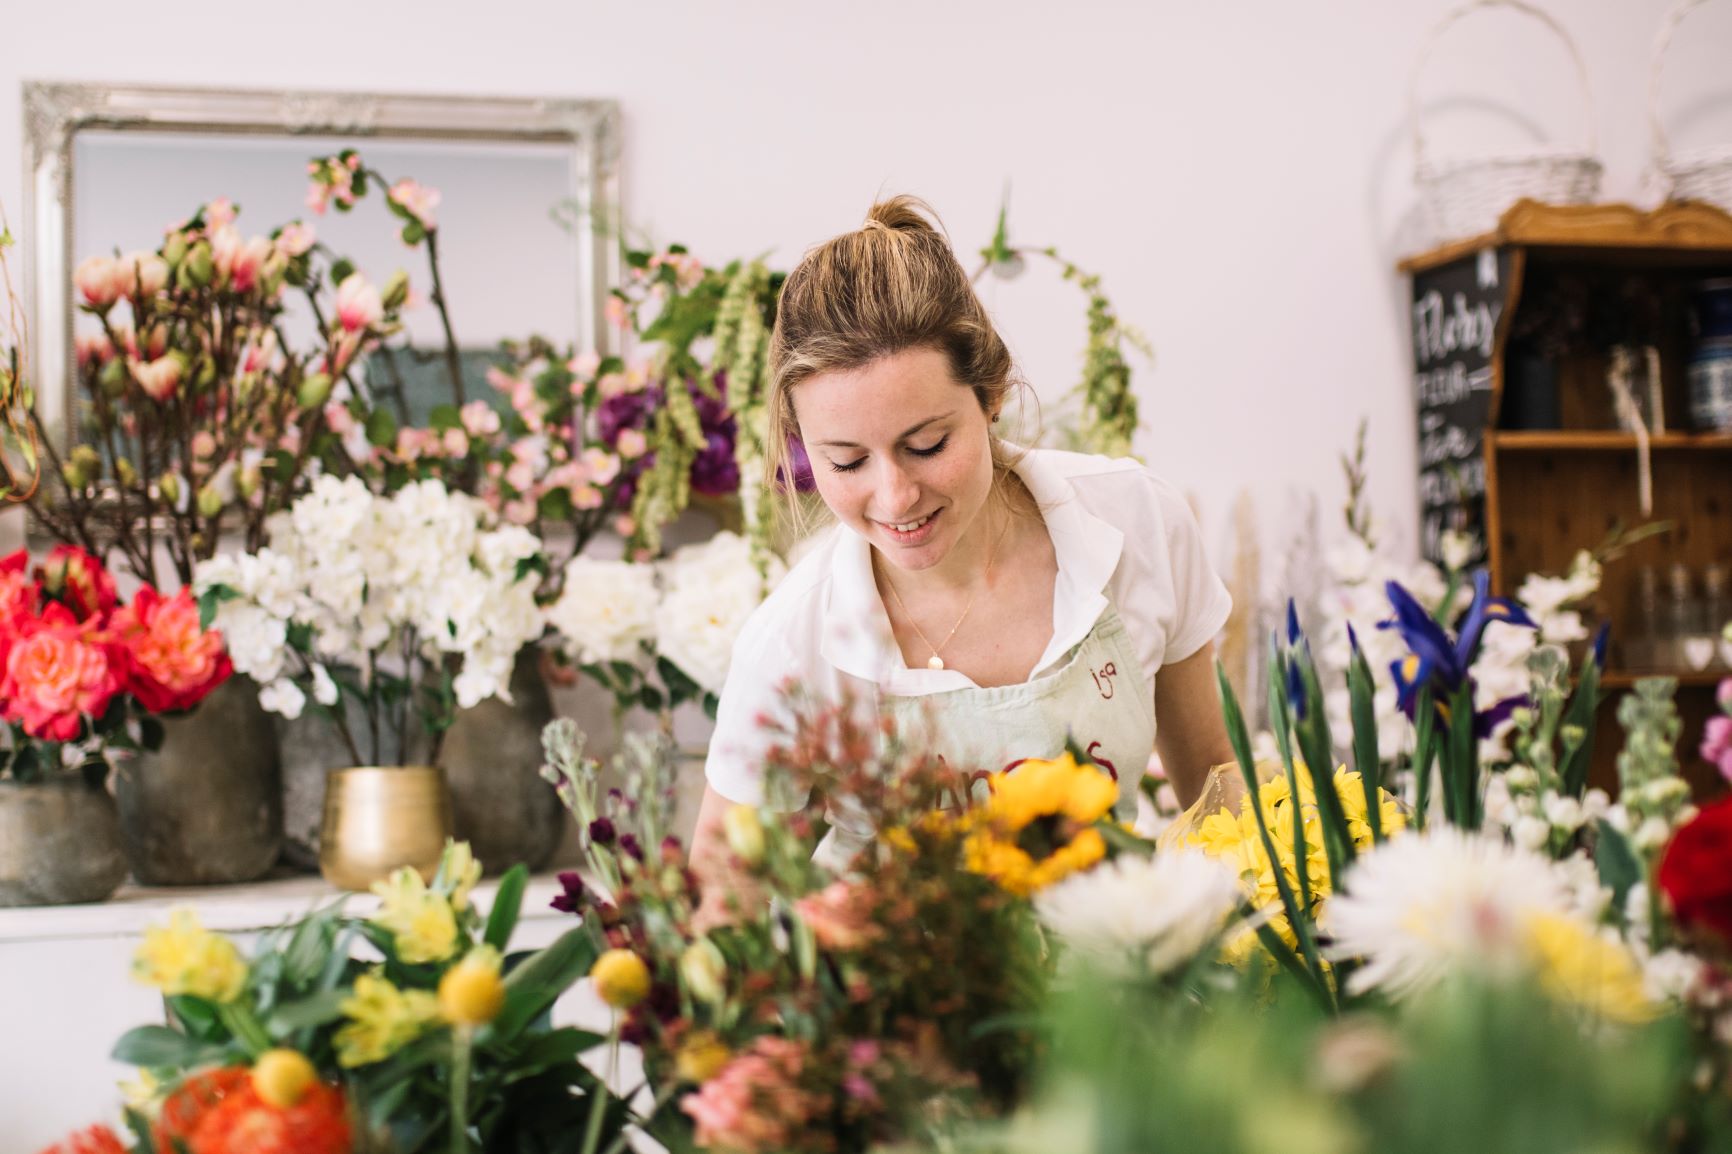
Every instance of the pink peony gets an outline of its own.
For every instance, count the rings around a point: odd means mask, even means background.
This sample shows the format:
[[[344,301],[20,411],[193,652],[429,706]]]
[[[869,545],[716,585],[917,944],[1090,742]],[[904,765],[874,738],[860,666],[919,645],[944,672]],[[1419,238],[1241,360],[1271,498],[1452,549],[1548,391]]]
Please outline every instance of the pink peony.
[[[23,726],[28,735],[57,742],[77,739],[86,716],[102,716],[121,686],[108,649],[91,630],[79,622],[65,606],[51,602],[38,620],[25,622],[26,631],[11,643],[0,683],[0,715]]]
[[[105,311],[124,295],[127,285],[127,270],[121,262],[111,257],[98,255],[87,258],[78,265],[73,274],[74,284],[87,303],[99,311]]]
[[[808,895],[795,903],[795,910],[811,929],[819,946],[827,950],[855,950],[870,944],[881,936],[882,930],[871,921],[871,895],[864,888],[845,881],[836,881],[817,893]]]
[[[184,371],[180,359],[170,353],[149,361],[129,359],[128,365],[134,378],[147,395],[158,402],[165,401],[175,393],[181,383]]]
[[[136,592],[131,604],[116,611],[109,629],[123,659],[125,686],[152,713],[190,709],[230,676],[233,667],[219,632],[201,627],[198,605],[186,587],[167,599],[147,584]]]
[[[387,194],[390,201],[410,213],[426,230],[431,231],[436,228],[435,211],[442,198],[438,190],[422,185],[411,179],[402,179],[392,186]]]
[[[379,290],[368,282],[359,272],[350,274],[338,287],[336,301],[337,318],[344,331],[351,333],[376,325],[382,319],[384,314]]]

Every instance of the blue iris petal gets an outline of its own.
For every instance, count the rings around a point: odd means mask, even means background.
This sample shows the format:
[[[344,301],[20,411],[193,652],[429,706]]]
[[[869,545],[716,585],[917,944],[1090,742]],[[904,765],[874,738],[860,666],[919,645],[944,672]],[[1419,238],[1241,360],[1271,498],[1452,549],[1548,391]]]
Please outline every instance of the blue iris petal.
[[[1297,645],[1302,635],[1300,628],[1294,599],[1290,598],[1287,605],[1287,632],[1289,645]]]
[[[1592,658],[1596,666],[1603,671],[1605,665],[1607,644],[1609,636],[1610,622],[1603,622],[1595,633],[1592,645]]]
[[[1531,628],[1536,627],[1535,623],[1523,608],[1513,600],[1489,596],[1489,573],[1482,568],[1474,574],[1474,596],[1462,625],[1457,644],[1458,663],[1465,669],[1471,662],[1476,653],[1485,627],[1494,621]]]
[[[1306,715],[1307,696],[1300,663],[1289,659],[1286,663],[1286,681],[1289,700],[1297,718],[1302,721]]]
[[[1530,707],[1531,699],[1525,695],[1518,695],[1501,700],[1485,710],[1476,712],[1474,722],[1474,736],[1483,739],[1489,737],[1495,728],[1511,716],[1516,709]]]
[[[1396,613],[1395,621],[1382,623],[1379,627],[1397,629],[1411,654],[1419,658],[1428,678],[1437,680],[1440,698],[1460,686],[1466,675],[1466,669],[1459,659],[1456,647],[1443,627],[1397,582],[1391,581],[1386,584],[1387,595]]]

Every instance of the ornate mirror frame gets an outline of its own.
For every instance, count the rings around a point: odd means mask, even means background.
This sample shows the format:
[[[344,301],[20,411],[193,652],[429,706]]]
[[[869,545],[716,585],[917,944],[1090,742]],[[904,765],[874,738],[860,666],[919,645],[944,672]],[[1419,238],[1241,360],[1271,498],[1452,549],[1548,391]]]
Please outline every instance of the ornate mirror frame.
[[[569,146],[573,207],[577,220],[610,226],[618,220],[620,134],[618,104],[610,100],[470,97],[319,91],[248,90],[26,82],[23,94],[27,175],[25,194],[25,278],[36,350],[38,403],[45,425],[57,439],[69,440],[74,356],[73,248],[72,221],[79,180],[73,164],[75,137],[84,130],[271,136],[309,135],[422,141],[562,143]],[[578,230],[576,275],[580,305],[575,329],[581,346],[607,351],[610,334],[602,312],[609,288],[619,282],[619,249],[598,226]]]

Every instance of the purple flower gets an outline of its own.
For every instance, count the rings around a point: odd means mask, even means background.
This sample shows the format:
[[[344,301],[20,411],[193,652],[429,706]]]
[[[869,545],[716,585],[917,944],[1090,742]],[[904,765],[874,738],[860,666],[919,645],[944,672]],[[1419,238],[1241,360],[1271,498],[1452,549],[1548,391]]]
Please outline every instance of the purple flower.
[[[604,846],[612,845],[616,837],[616,830],[611,820],[605,817],[600,817],[589,823],[588,834],[593,843]]]
[[[580,912],[584,895],[584,885],[579,874],[573,871],[563,871],[556,876],[565,891],[551,900],[551,907],[561,912],[575,914]]]
[[[794,489],[799,492],[812,492],[815,488],[815,481],[809,457],[801,439],[790,436],[787,443],[789,466],[793,475]],[[785,490],[788,479],[780,468],[776,479],[778,485]]]
[[[639,863],[644,862],[644,855],[641,847],[635,836],[629,833],[619,837],[619,846],[622,851]]]
[[[616,447],[620,431],[629,428],[642,429],[647,423],[648,414],[660,398],[659,391],[646,389],[641,391],[619,393],[603,400],[596,412],[597,436],[611,448]]]
[[[705,448],[696,455],[691,468],[691,483],[694,491],[707,496],[718,497],[736,492],[740,485],[740,476],[734,453],[731,419],[726,432],[718,430],[707,432]]]

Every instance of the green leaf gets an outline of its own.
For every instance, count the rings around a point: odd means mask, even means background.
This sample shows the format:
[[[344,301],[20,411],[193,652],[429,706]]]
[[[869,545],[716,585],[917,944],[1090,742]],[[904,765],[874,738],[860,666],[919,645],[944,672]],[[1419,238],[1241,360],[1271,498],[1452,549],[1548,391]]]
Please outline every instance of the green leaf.
[[[183,1033],[163,1026],[148,1025],[131,1029],[117,1041],[110,1055],[116,1061],[140,1067],[186,1069],[215,1061],[226,1053],[226,1047],[194,1039]]]
[[[1602,819],[1597,822],[1597,837],[1595,851],[1595,863],[1602,883],[1613,891],[1610,908],[1615,911],[1625,910],[1627,897],[1632,887],[1642,879],[1642,865],[1625,835]]]
[[[516,1037],[592,966],[597,955],[594,940],[586,927],[580,926],[569,931],[505,977],[505,1004],[499,1016],[483,1030],[483,1042]]]
[[[1333,887],[1340,888],[1347,870],[1357,857],[1343,803],[1334,782],[1335,755],[1320,680],[1307,647],[1294,655],[1301,665],[1301,679],[1310,707],[1298,725],[1300,744],[1311,772],[1324,834]]]
[[[1381,842],[1386,837],[1381,822],[1380,792],[1381,786],[1381,764],[1378,749],[1378,734],[1374,703],[1374,685],[1370,669],[1362,651],[1355,646],[1350,660],[1348,681],[1355,767],[1361,774],[1366,807],[1366,814],[1374,842]]]
[[[427,237],[427,231],[419,220],[410,220],[401,231],[401,238],[406,245],[415,246]]]
[[[461,411],[454,405],[449,403],[442,403],[433,407],[429,415],[429,424],[435,430],[441,432],[462,427]]]
[[[224,603],[241,598],[239,592],[225,585],[217,584],[207,588],[198,598],[201,627],[208,630],[214,620],[219,607]]]
[[[396,443],[398,428],[397,422],[388,409],[381,407],[372,410],[368,415],[365,428],[368,442],[376,447],[390,447]]]
[[[489,914],[483,941],[501,952],[505,950],[519,918],[529,872],[526,865],[519,863],[506,872],[501,879]]]
[[[339,258],[332,263],[330,271],[332,285],[339,285],[356,271],[353,263],[345,258]]]
[[[1453,693],[1450,706],[1449,727],[1443,762],[1446,814],[1452,823],[1463,829],[1475,830],[1479,828],[1476,801],[1478,793],[1478,740],[1474,733],[1474,705],[1471,687],[1465,684]]]
[[[1567,754],[1561,769],[1562,784],[1566,795],[1579,798],[1585,793],[1595,745],[1596,714],[1600,701],[1600,668],[1591,658],[1586,663],[1565,715],[1564,726],[1577,728],[1582,736],[1580,744]]]
[[[1411,769],[1415,784],[1414,829],[1419,831],[1424,829],[1428,819],[1432,781],[1432,763],[1437,751],[1437,741],[1435,729],[1436,712],[1430,687],[1420,687],[1415,704],[1416,737]]]
[[[646,682],[639,690],[638,699],[638,704],[645,710],[652,713],[660,712],[665,704],[664,694],[654,686]]]
[[[334,989],[319,992],[298,1000],[280,1005],[271,1016],[270,1022],[275,1032],[286,1032],[325,1025],[342,1017],[341,1004],[351,996],[348,989]]]
[[[580,1055],[607,1041],[607,1036],[571,1027],[563,1027],[536,1037],[520,1047],[515,1048],[509,1060],[511,1071],[506,1081],[517,1081],[534,1075],[554,1066],[575,1062]]]

